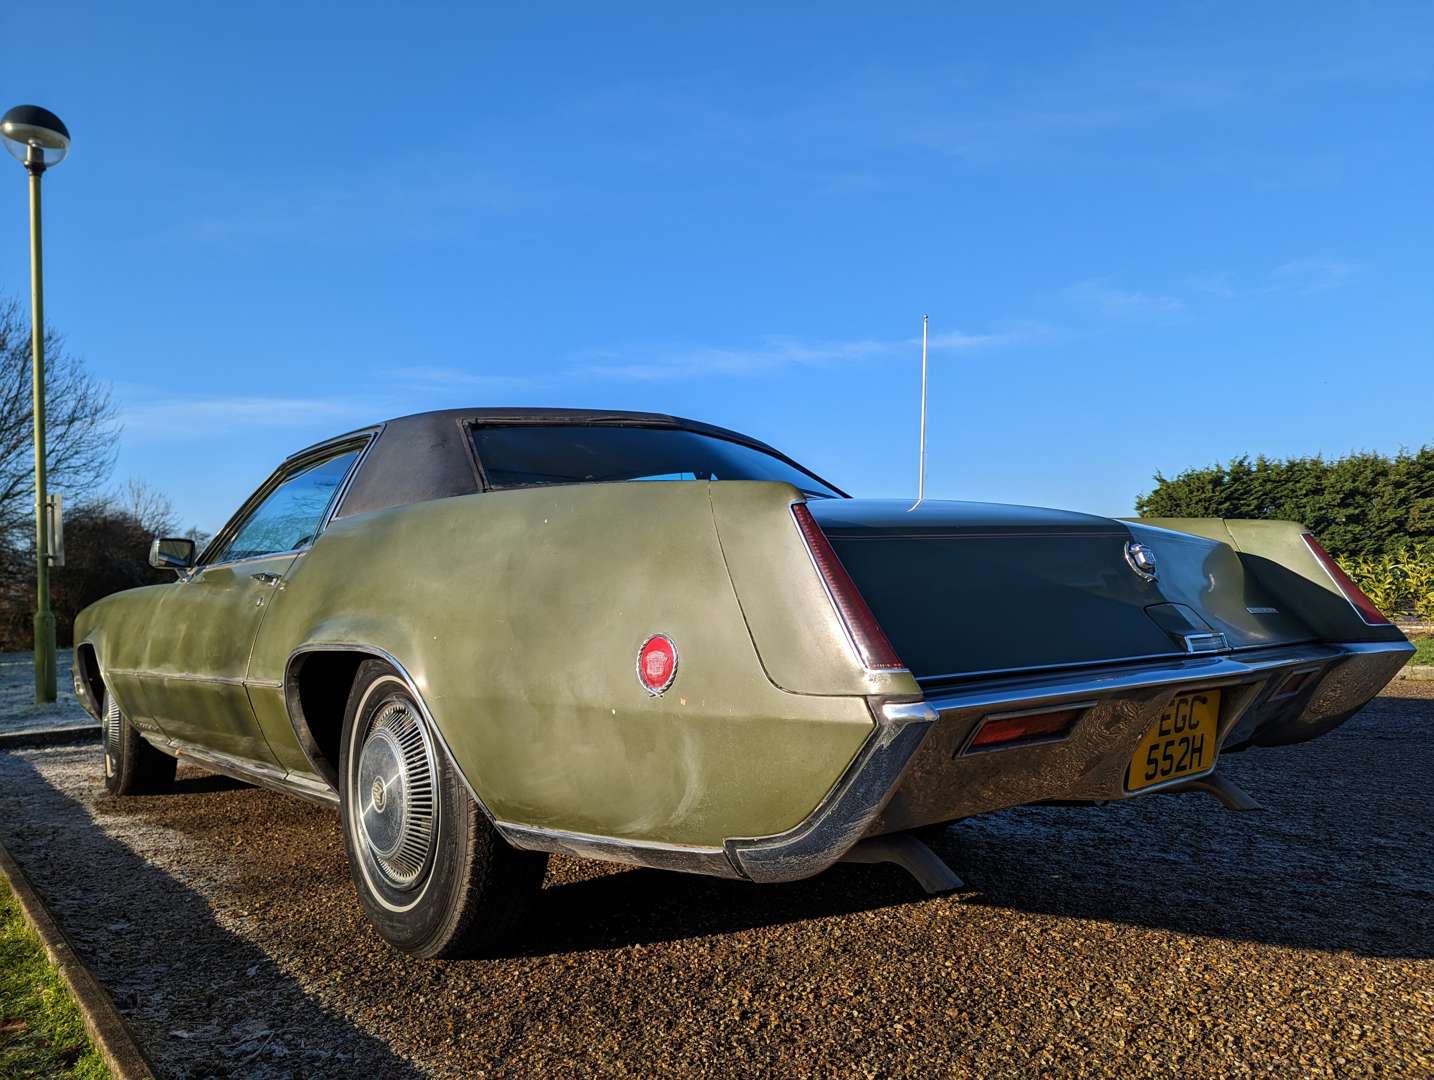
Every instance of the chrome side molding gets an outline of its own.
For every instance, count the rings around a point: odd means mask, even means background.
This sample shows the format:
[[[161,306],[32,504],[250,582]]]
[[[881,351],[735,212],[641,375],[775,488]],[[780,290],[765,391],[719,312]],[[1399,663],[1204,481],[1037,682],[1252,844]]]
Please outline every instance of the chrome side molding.
[[[558,853],[633,866],[734,878],[740,877],[721,848],[666,844],[571,832],[508,822],[495,822],[495,827],[511,846],[524,850]]]

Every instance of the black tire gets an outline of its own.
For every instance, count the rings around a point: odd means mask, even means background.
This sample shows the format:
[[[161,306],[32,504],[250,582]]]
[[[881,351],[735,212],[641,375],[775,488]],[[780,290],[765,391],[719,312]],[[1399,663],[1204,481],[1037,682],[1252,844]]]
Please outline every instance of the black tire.
[[[122,713],[113,695],[105,693],[102,733],[104,780],[106,788],[111,794],[122,796],[159,793],[169,790],[174,781],[177,763],[176,759],[151,746],[139,733]]]
[[[507,943],[520,919],[541,888],[548,855],[515,850],[501,838],[471,796],[426,721],[406,682],[390,665],[372,659],[359,667],[346,709],[340,746],[339,779],[342,823],[351,876],[367,917],[390,944],[418,957],[446,959],[485,954]]]

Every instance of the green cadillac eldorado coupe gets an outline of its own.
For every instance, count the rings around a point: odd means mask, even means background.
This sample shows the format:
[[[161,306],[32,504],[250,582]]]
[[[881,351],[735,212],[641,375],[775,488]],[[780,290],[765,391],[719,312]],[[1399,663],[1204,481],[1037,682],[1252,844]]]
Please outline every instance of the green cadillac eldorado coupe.
[[[1156,792],[1209,792],[1236,809],[1253,802],[1218,770],[1222,755],[1322,736],[1356,712],[1398,671],[1412,649],[1299,524],[1272,521],[1120,520],[1018,506],[853,499],[768,445],[730,431],[661,414],[475,408],[411,415],[323,442],[286,459],[197,557],[192,541],[156,539],[150,561],[177,571],[176,582],[114,594],[76,619],[75,692],[103,725],[105,784],[115,794],[162,791],[174,778],[176,758],[338,807],[356,889],[368,917],[395,946],[428,958],[467,954],[501,945],[542,880],[548,851],[768,883],[809,877],[842,860],[896,862],[932,891],[960,884],[918,831],[980,813],[1046,800],[1097,803]]]

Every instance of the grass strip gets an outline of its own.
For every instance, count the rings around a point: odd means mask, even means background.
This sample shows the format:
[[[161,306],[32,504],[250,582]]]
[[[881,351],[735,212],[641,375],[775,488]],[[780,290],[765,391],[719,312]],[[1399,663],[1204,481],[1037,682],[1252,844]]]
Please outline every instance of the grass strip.
[[[103,1080],[111,1075],[85,1031],[83,1020],[58,972],[51,966],[38,939],[26,924],[9,886],[0,881],[0,1077],[63,1077],[78,1080]]]
[[[1413,641],[1416,650],[1409,663],[1415,665],[1434,665],[1434,637]]]

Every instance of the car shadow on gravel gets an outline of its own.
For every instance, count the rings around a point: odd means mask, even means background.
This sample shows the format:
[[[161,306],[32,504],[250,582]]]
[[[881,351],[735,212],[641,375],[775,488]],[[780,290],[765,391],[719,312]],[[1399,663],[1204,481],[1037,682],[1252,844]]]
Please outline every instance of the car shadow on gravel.
[[[899,868],[840,865],[808,881],[767,886],[647,870],[621,870],[579,880],[549,880],[524,936],[527,955],[680,940],[905,904],[960,903],[1274,945],[1374,957],[1434,958],[1434,826],[1427,809],[1434,801],[1434,700],[1382,697],[1338,732],[1309,744],[1230,755],[1220,768],[1263,802],[1264,810],[1234,814],[1206,795],[1157,795],[1101,807],[1030,806],[970,819],[949,828],[932,844],[969,885],[954,898],[926,898]]]
[[[1340,730],[1313,742],[1228,755],[1219,768],[1258,799],[1264,809],[1236,814],[1205,795],[1157,795],[1100,808],[1028,807],[965,822],[947,831],[939,847],[978,890],[975,902],[1039,913],[1095,919],[1193,934],[1373,957],[1424,959],[1434,957],[1434,830],[1434,700],[1392,694],[1381,696]]]
[[[914,902],[923,897],[901,870],[863,866],[838,866],[813,879],[781,885],[766,885],[650,869],[618,869],[570,882],[548,880],[519,936],[519,946],[509,955],[540,956],[676,941],[851,914]]]
[[[280,1077],[325,1075],[416,1076],[420,1074],[385,1045],[314,1000],[257,947],[218,924],[208,903],[201,895],[95,826],[83,805],[53,787],[24,756],[0,753],[0,839],[23,867],[88,965],[109,991],[143,1047],[163,1075],[182,1077]],[[198,777],[183,783],[192,790],[213,790]]]
[[[203,794],[237,790],[252,786],[242,781],[220,774],[186,774],[181,772],[166,795],[182,795]]]

